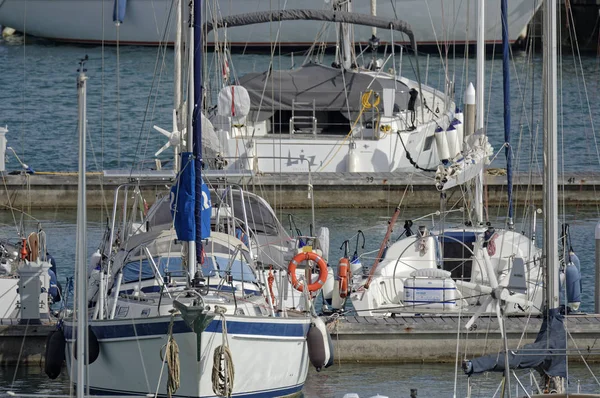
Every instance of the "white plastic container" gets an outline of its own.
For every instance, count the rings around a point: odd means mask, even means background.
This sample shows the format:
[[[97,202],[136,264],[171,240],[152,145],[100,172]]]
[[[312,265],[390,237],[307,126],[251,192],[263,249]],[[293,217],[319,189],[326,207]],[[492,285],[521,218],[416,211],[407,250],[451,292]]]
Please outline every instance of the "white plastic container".
[[[404,280],[404,303],[406,307],[411,307],[415,310],[424,309],[439,309],[447,311],[453,311],[457,309],[457,303],[458,295],[456,286],[454,281],[450,278],[416,277],[411,277]]]

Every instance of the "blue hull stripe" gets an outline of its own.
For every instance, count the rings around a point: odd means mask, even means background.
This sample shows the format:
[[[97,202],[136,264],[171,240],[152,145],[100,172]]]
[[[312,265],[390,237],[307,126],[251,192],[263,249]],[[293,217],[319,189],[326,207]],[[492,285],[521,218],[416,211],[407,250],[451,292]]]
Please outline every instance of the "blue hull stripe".
[[[161,287],[156,285],[153,285],[140,288],[143,293],[157,293],[161,291]],[[218,291],[229,292],[234,290],[237,292],[241,291],[241,289],[233,289],[229,286],[220,286]],[[244,289],[244,294],[249,295],[259,296],[262,294],[258,291],[249,289]],[[120,290],[119,294],[125,294],[129,295],[134,293],[136,289],[130,289]],[[216,286],[210,286],[216,289]],[[137,282],[134,284],[137,285]],[[125,288],[128,286],[124,286]]]
[[[410,303],[430,304],[456,304],[456,301],[430,301],[412,300],[404,300],[405,302]]]
[[[249,398],[273,398],[291,395],[299,392],[302,390],[303,384],[300,385],[278,389],[255,391],[257,392],[241,393],[234,393],[232,397]],[[90,387],[90,394],[95,395],[104,395],[127,396],[145,396],[147,392],[137,392],[106,389],[94,388]],[[216,397],[211,390],[210,395],[201,395],[202,398],[216,398]],[[174,394],[171,397],[187,397],[182,395]],[[167,394],[158,394],[157,397],[167,397]]]
[[[91,329],[99,340],[119,338],[152,336],[157,335],[166,335],[170,321],[145,323],[139,318],[135,320],[135,325],[131,323],[115,325],[102,325],[100,324],[108,321],[90,321]],[[228,333],[233,334],[255,335],[279,337],[302,337],[306,336],[309,326],[308,322],[304,324],[275,322],[244,322],[227,320],[227,325]],[[183,320],[176,320],[173,325],[173,334],[190,333],[192,331]],[[214,319],[206,329],[207,332],[222,333],[222,323],[220,319]],[[64,333],[66,339],[71,339],[73,334],[73,327],[68,323],[64,323]]]

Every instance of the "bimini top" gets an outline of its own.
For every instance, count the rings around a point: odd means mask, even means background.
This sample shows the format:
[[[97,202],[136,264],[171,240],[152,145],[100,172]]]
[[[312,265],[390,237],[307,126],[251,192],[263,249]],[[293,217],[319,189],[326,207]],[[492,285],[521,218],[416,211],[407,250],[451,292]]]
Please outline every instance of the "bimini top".
[[[329,67],[317,64],[308,64],[294,70],[278,70],[260,73],[250,73],[242,77],[238,83],[246,88],[250,96],[252,110],[257,111],[260,105],[261,114],[273,110],[291,110],[294,102],[304,104],[303,108],[315,101],[315,108],[319,111],[340,111],[347,116],[347,111],[354,112],[359,112],[362,106],[361,96],[370,90],[382,97],[384,88],[391,88],[396,90],[394,110],[406,110],[409,97],[409,88],[404,84],[389,78],[375,78],[368,74]],[[380,110],[384,108],[381,102]]]
[[[208,33],[214,29],[228,28],[273,22],[278,22],[290,20],[305,20],[324,21],[336,23],[346,23],[393,30],[406,34],[410,41],[413,49],[417,54],[417,46],[411,26],[406,22],[399,20],[364,14],[334,10],[292,9],[286,10],[273,10],[226,16],[206,23],[202,26],[202,30],[205,40]]]

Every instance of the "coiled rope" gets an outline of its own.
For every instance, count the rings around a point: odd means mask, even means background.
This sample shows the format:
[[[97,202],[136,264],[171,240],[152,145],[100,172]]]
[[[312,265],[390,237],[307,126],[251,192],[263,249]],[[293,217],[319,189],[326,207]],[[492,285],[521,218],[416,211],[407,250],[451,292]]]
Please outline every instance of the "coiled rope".
[[[234,383],[234,366],[231,352],[228,346],[227,326],[224,312],[223,310],[220,314],[222,321],[222,345],[219,346],[214,350],[213,359],[212,380],[213,390],[216,395],[222,397],[231,397]],[[216,308],[214,312],[218,312]]]
[[[169,326],[167,343],[161,348],[161,358],[162,356],[162,350],[165,349],[165,356],[168,369],[167,392],[169,397],[179,389],[180,385],[180,372],[179,349],[178,345],[173,336],[173,327],[175,314],[173,312]]]
[[[364,93],[361,98],[361,103],[364,109],[370,109],[374,107],[378,107],[378,106],[380,102],[380,96],[372,90],[368,90],[370,91]],[[375,97],[374,98],[372,102],[371,101],[371,96]]]

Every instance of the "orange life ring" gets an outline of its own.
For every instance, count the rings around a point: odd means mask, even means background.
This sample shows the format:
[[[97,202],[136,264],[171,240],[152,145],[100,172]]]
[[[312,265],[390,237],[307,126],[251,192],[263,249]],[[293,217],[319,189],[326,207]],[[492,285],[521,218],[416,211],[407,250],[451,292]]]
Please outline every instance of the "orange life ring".
[[[300,252],[290,262],[288,266],[288,273],[292,284],[295,289],[301,292],[304,290],[304,284],[298,281],[296,274],[296,269],[298,265],[305,261],[310,260],[316,262],[319,267],[319,277],[317,281],[308,285],[308,291],[313,292],[317,291],[323,287],[328,275],[327,265],[324,259],[314,252]]]
[[[348,294],[348,281],[349,277],[348,273],[349,269],[349,260],[346,258],[341,258],[338,265],[339,287],[339,292],[340,298],[346,298]]]

